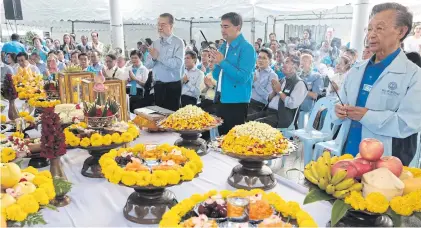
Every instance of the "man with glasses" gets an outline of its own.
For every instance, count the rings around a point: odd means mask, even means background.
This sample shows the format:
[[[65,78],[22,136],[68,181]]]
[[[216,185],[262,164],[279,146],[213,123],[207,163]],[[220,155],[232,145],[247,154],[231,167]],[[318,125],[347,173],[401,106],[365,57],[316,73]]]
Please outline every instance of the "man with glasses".
[[[105,59],[105,65],[102,69],[102,73],[105,78],[114,79],[118,79],[123,80],[126,78],[123,76],[124,72],[124,71],[119,68],[118,67],[116,64],[117,57],[113,54],[108,54]]]
[[[154,41],[152,45],[148,48],[149,56],[144,65],[149,69],[152,69],[154,81],[155,81],[154,89],[155,99],[155,104],[158,106],[175,111],[179,109],[180,105],[180,100],[182,89],[182,84],[181,79],[183,71],[184,61],[184,45],[183,40],[173,34],[174,17],[168,13],[164,13],[159,16],[157,25],[160,38]]]
[[[223,15],[221,18],[221,33],[226,42],[221,45],[219,51],[213,50],[210,51],[211,58],[215,64],[213,75],[214,79],[217,80],[217,93],[215,97],[215,102],[218,103],[217,108],[217,115],[225,121],[218,129],[221,135],[227,134],[233,127],[244,123],[246,119],[248,106],[251,98],[251,92],[253,81],[253,73],[255,68],[256,58],[256,53],[253,45],[248,42],[241,33],[242,23],[242,17],[236,13],[232,12]]]

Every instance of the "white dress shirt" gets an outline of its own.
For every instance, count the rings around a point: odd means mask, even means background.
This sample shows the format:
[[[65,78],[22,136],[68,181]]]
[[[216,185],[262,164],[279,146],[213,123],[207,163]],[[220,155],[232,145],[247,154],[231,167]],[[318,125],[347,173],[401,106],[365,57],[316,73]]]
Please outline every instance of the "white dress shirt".
[[[139,68],[134,76],[135,78],[145,84],[148,78],[149,71],[145,66],[141,64]],[[129,75],[131,70],[132,72],[133,65],[130,66],[126,67],[126,70],[122,77],[122,80],[126,80],[130,81],[130,77]],[[137,83],[136,86],[138,88],[142,88],[143,90],[143,86],[142,86]],[[131,87],[130,83],[127,83],[127,87]]]
[[[201,93],[201,91],[200,87],[204,80],[204,73],[195,66],[191,69],[189,70],[185,69],[185,74],[187,75],[188,81],[187,83],[183,83],[182,91],[182,95],[185,95],[193,97],[197,99],[198,99]]]
[[[104,66],[104,70],[106,74],[104,77],[109,78],[124,80],[128,80],[127,79],[124,75],[124,70],[121,69],[116,66],[112,67],[114,68],[108,69],[108,68]]]
[[[295,86],[293,90],[290,95],[286,97],[284,103],[286,108],[293,109],[295,109],[299,107],[303,102],[306,97],[308,92],[306,86],[303,81],[299,81]],[[269,104],[269,108],[276,110],[278,110],[278,105],[280,97],[279,93],[274,97],[273,97]],[[281,90],[282,92],[285,86],[286,80],[284,80],[281,86]]]

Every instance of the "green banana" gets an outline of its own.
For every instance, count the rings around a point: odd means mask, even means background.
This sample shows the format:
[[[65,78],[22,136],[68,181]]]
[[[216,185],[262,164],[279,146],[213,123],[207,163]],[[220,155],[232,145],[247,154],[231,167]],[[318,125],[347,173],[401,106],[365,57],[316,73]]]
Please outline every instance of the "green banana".
[[[363,187],[362,183],[357,183],[353,184],[350,188],[347,189],[350,191],[361,191]]]
[[[312,175],[313,173],[313,177],[315,177],[318,181],[319,177],[318,172],[316,166],[317,163],[313,161],[312,160],[310,168]]]
[[[326,180],[323,176],[321,179],[319,179],[318,187],[323,190],[325,190],[328,184],[327,178]]]
[[[338,171],[337,171],[333,177],[332,176],[331,183],[332,185],[336,185],[342,181],[346,176],[347,175],[347,171],[343,169],[342,169]]]
[[[333,194],[334,197],[339,199],[343,199],[344,198],[349,194],[349,190],[342,190],[340,191],[335,191]]]
[[[336,185],[335,184],[335,189],[338,191],[349,189],[355,182],[356,181],[352,178],[347,178],[349,179],[346,179]]]
[[[312,183],[316,185],[318,185],[319,182],[317,178],[314,177],[312,172],[309,170],[304,170],[304,175],[308,181],[309,180]]]
[[[335,191],[335,186],[331,184],[329,184],[328,186],[327,184],[326,191],[328,194],[333,194]]]

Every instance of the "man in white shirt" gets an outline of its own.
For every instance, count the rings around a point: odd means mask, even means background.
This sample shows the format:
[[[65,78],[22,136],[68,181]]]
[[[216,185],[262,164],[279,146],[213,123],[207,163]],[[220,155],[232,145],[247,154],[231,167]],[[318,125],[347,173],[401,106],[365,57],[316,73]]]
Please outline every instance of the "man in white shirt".
[[[83,71],[86,71],[89,66],[89,59],[87,54],[85,53],[81,53],[78,55],[79,63],[79,64]]]
[[[92,41],[89,46],[92,47],[93,50],[98,52],[100,56],[101,55],[103,54],[104,45],[99,40],[99,36],[98,32],[93,32],[91,33]]]
[[[409,37],[404,40],[404,48],[405,52],[416,52],[420,54],[421,54],[421,24],[419,25],[417,25],[414,29],[414,35]]]
[[[102,69],[102,74],[103,74],[105,78],[112,79],[128,80],[127,79],[127,77],[124,77],[124,73],[116,64],[117,57],[113,54],[108,54],[106,57],[105,61],[105,65]]]
[[[308,93],[306,85],[302,79],[297,76],[297,70],[300,64],[300,60],[296,57],[287,57],[282,69],[285,76],[285,80],[283,80],[281,84],[278,80],[272,80],[272,87],[273,91],[269,98],[269,103],[266,117],[257,120],[257,121],[267,123],[273,127],[280,128],[286,128],[290,126],[293,121],[295,116],[299,109],[299,106],[302,104]]]
[[[37,74],[40,74],[40,71],[37,66],[33,65],[30,64],[28,60],[28,54],[24,52],[21,52],[16,55],[17,62],[19,65],[17,72],[18,72],[20,68],[26,70],[24,69],[28,70],[28,69]]]
[[[192,51],[187,51],[184,58],[185,64],[186,70],[185,68],[185,73],[183,77],[183,82],[181,99],[181,103],[182,107],[189,105],[196,105],[199,97],[201,93],[200,87],[204,80],[204,73],[196,67],[197,57],[196,52]]]

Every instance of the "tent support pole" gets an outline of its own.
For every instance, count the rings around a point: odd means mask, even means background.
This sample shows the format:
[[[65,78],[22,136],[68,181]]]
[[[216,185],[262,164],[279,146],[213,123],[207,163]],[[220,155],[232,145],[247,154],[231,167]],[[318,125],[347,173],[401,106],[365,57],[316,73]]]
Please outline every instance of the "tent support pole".
[[[193,20],[190,20],[190,31],[189,29],[190,33],[190,42],[193,38],[193,30],[192,32],[193,26]]]
[[[365,31],[364,31],[367,25],[369,17],[369,4],[370,0],[357,0],[353,6],[353,13],[352,22],[351,35],[350,48],[353,48],[357,50],[357,53],[362,53],[363,51],[364,45],[364,41],[366,36]],[[361,55],[359,55],[359,58],[361,58]]]
[[[121,14],[120,5],[121,1],[117,0],[109,0],[110,20],[111,40],[112,46],[113,48],[117,48],[117,47],[122,49],[122,53],[125,53],[124,37],[123,18]]]

